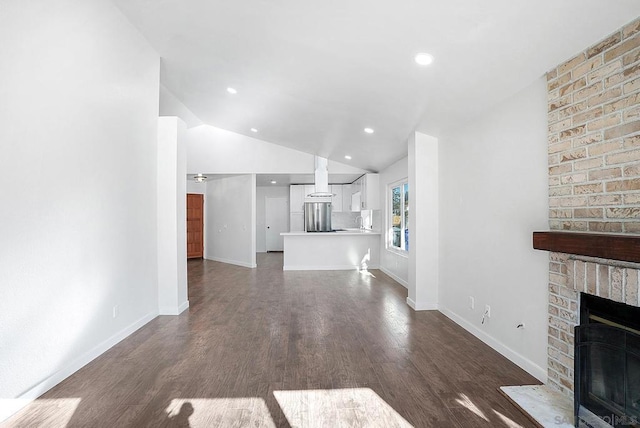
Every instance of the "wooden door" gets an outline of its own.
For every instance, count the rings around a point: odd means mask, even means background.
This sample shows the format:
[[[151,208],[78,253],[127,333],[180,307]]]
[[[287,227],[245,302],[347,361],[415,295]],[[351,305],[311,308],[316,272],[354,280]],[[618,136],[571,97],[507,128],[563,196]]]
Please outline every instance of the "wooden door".
[[[202,194],[187,194],[187,258],[203,258],[203,223],[204,211],[203,207],[204,199]]]

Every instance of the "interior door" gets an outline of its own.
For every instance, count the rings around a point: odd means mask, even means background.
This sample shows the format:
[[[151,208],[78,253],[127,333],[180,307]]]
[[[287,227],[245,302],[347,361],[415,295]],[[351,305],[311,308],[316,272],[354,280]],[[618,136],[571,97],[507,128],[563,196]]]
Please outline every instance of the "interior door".
[[[187,258],[203,258],[203,239],[204,195],[200,194],[187,194]]]
[[[284,247],[283,242],[283,238],[280,233],[288,231],[288,219],[289,215],[288,198],[271,198],[267,197],[265,201],[266,247],[267,252],[270,251],[283,251]]]

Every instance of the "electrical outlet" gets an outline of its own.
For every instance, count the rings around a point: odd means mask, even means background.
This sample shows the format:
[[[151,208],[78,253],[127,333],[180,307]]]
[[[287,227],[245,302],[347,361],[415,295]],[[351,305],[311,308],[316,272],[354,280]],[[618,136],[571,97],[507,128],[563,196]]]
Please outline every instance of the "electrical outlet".
[[[113,318],[117,318],[119,314],[119,305],[115,305],[114,307],[113,305],[113,313],[112,311]]]
[[[489,305],[486,305],[485,308],[485,314],[487,318],[490,318],[491,316],[491,309]]]
[[[474,297],[470,296],[469,297],[469,305],[470,309],[474,309],[475,307],[475,301]]]

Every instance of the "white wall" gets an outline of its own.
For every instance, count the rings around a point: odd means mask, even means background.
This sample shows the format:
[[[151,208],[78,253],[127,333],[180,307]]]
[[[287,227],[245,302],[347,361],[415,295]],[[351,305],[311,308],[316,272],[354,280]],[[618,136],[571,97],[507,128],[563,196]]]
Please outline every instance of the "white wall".
[[[0,137],[2,148],[0,164],[0,398],[35,397],[157,315],[156,202],[156,154],[158,107],[159,57],[109,0],[44,0],[5,0],[0,7]],[[116,319],[111,315],[116,304],[119,310]]]
[[[256,247],[257,252],[266,252],[266,211],[265,198],[286,198],[288,201],[290,194],[288,186],[257,186],[256,215]],[[286,221],[287,225],[289,222],[289,217],[287,214]]]
[[[391,232],[388,226],[390,224],[389,211],[390,197],[388,187],[391,184],[403,179],[408,179],[408,156],[391,165],[379,173],[380,187],[381,242],[380,257],[380,269],[389,275],[402,285],[408,288],[408,254],[401,254],[387,249],[387,242],[389,241]],[[411,188],[409,190],[411,199]]]
[[[206,259],[224,262],[252,268],[256,267],[256,179],[255,174],[244,175],[212,180],[207,183],[207,193],[205,199],[206,212],[205,217],[205,225],[207,232],[205,236]]]
[[[206,186],[207,182],[205,181],[200,183],[193,180],[187,180],[186,183],[186,192],[188,193],[197,194],[201,194],[205,195],[206,193]]]
[[[159,313],[163,315],[177,315],[187,309],[189,304],[187,298],[186,227],[186,148],[184,138],[186,126],[182,120],[176,117],[160,117],[158,121],[158,158],[157,171],[158,215],[157,219],[158,229],[158,297]]]
[[[408,292],[407,303],[416,310],[433,310],[438,308],[439,298],[439,257],[440,253],[439,240],[439,141],[434,137],[416,132],[408,140],[408,161],[410,200],[410,219],[411,223],[408,268]]]
[[[187,172],[191,174],[198,173],[236,174],[265,173],[310,174],[314,172],[315,166],[315,159],[313,154],[306,153],[207,125],[201,125],[187,130],[188,149],[187,153],[188,159]],[[367,171],[337,162],[329,161],[328,168],[331,174],[363,174]]]
[[[170,91],[165,86],[161,84],[159,88],[159,116],[175,116],[181,118],[185,123],[188,128],[190,128],[201,125],[204,123]]]
[[[547,204],[546,81],[541,79],[518,94],[472,121],[460,124],[457,130],[441,138],[440,261],[440,305],[442,311],[464,327],[540,379],[546,379],[547,324],[546,319],[548,253],[532,250],[532,231],[547,229]],[[486,304],[491,305],[491,318],[482,325],[480,321]],[[475,310],[469,309],[469,296],[475,297]],[[515,328],[521,322],[527,327],[523,330]]]

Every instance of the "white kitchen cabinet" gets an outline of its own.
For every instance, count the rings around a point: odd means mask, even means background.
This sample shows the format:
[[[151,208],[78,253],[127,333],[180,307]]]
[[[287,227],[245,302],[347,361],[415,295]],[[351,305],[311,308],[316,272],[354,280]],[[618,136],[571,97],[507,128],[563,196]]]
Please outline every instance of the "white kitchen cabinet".
[[[352,183],[352,211],[359,211],[363,209],[364,205],[364,194],[365,190],[364,175]]]
[[[342,187],[342,208],[343,212],[346,212],[351,211],[351,205],[352,185],[350,184],[344,184],[340,187]]]
[[[379,178],[379,174],[366,174],[364,177],[364,183],[363,198],[364,204],[361,209],[373,210],[380,209],[380,195]]]
[[[343,185],[331,185],[330,190],[333,195],[331,199],[332,205],[332,212],[341,212],[344,210],[343,203]]]
[[[290,213],[304,213],[304,199],[306,195],[305,190],[306,186],[302,185],[290,185]]]
[[[304,232],[304,213],[298,212],[294,212],[290,213],[290,232]]]
[[[380,209],[379,186],[379,174],[365,174],[357,180],[352,183],[351,187],[352,201],[352,205],[357,205],[358,198],[361,206],[351,206],[352,211],[371,210]]]

